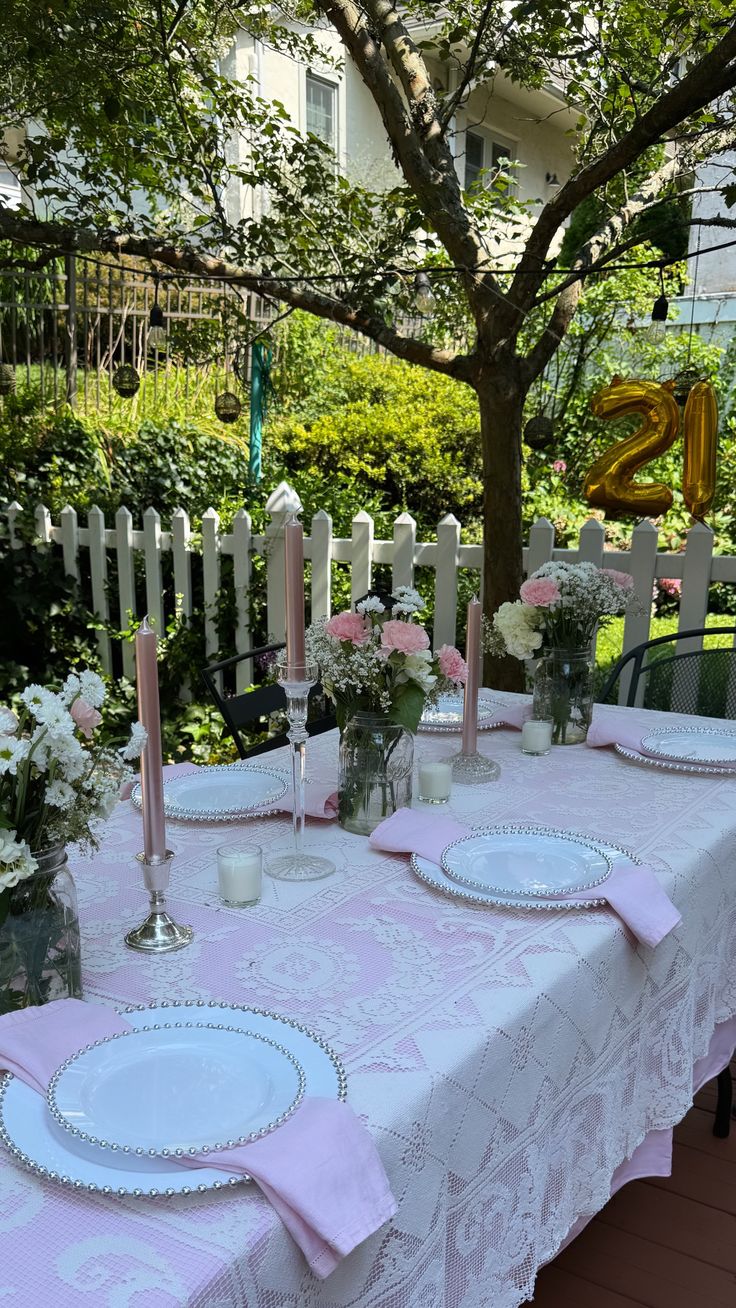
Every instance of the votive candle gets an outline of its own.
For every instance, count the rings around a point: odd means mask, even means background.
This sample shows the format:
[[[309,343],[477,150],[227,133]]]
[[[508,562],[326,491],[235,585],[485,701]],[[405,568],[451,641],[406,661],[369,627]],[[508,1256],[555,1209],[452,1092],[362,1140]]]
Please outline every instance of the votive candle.
[[[296,518],[292,518],[284,528],[286,620],[286,652],[289,675],[304,676],[305,656],[305,617],[303,528]]]
[[[166,836],[163,794],[163,775],[157,651],[157,636],[145,616],[135,636],[136,679],[138,702],[138,716],[147,733],[147,739],[141,753],[140,766],[141,802],[143,826],[144,854],[147,862],[162,861],[166,855]]]
[[[217,858],[218,880],[220,896],[226,904],[237,906],[250,906],[259,901],[262,887],[262,850],[260,846],[248,844],[240,845],[228,844],[217,848]]]
[[[552,722],[545,720],[530,720],[523,723],[522,727],[521,746],[524,753],[534,755],[542,755],[550,752],[552,741]]]
[[[420,763],[418,776],[419,786],[419,799],[424,802],[437,804],[448,802],[450,796],[452,783],[452,768],[450,764],[442,761],[429,761]]]
[[[481,623],[481,605],[477,597],[473,597],[467,607],[466,651],[467,675],[464,696],[462,736],[462,753],[466,755],[477,754],[477,725]]]

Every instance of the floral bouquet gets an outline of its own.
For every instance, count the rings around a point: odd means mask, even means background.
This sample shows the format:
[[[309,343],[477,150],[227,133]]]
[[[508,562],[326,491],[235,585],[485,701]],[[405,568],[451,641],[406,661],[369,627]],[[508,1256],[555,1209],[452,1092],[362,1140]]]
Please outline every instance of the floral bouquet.
[[[434,699],[442,690],[456,688],[467,680],[467,665],[456,648],[445,645],[432,654],[427,631],[415,618],[424,606],[420,595],[410,587],[397,587],[393,595],[370,593],[357,603],[354,612],[344,612],[312,625],[307,632],[308,657],[319,665],[322,684],[328,696],[334,701],[341,734],[339,754],[338,819],[343,827],[358,834],[368,834],[387,815],[412,801],[413,740],[425,703]]]
[[[503,603],[494,615],[492,634],[494,653],[511,655],[520,659],[540,658],[534,679],[534,717],[553,721],[553,743],[560,744],[578,743],[585,739],[592,715],[593,683],[591,660],[591,643],[597,627],[630,609],[636,602],[633,592],[633,579],[629,574],[584,562],[574,564],[551,562],[539,568],[521,585],[519,601]]]
[[[415,734],[427,699],[433,701],[441,691],[455,689],[467,680],[467,665],[456,647],[445,645],[432,654],[428,632],[415,618],[425,605],[421,597],[412,587],[398,587],[393,595],[372,592],[356,604],[355,611],[346,611],[312,625],[307,632],[308,657],[319,665],[322,685],[336,706],[338,724],[341,730],[356,712],[369,712],[386,717]]]
[[[126,762],[138,756],[146,738],[142,725],[135,723],[128,743],[121,752],[92,744],[93,736],[102,719],[99,710],[106,696],[103,681],[92,671],[69,675],[58,693],[31,684],[21,695],[18,715],[7,708],[0,709],[0,1012],[79,992],[79,943],[73,884],[66,868],[65,844],[72,842],[97,847],[97,824],[109,814],[125,781],[133,774]]]

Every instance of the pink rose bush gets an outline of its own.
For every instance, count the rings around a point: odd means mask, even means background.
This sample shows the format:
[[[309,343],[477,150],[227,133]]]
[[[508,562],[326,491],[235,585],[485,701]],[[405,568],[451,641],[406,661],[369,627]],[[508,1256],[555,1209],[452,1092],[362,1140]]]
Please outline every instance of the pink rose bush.
[[[392,595],[371,593],[357,603],[355,612],[347,611],[312,625],[307,632],[308,658],[319,665],[322,686],[336,705],[340,726],[357,711],[372,712],[387,716],[412,730],[416,729],[426,702],[436,700],[439,693],[456,688],[467,676],[466,663],[457,649],[445,644],[433,656],[429,634],[416,617],[424,606],[420,595],[411,587],[397,587]]]
[[[627,573],[611,569],[599,568],[588,562],[575,563],[549,562],[538,569],[521,585],[519,601],[503,603],[494,616],[490,647],[495,654],[508,654],[521,659],[528,659],[548,649],[585,649],[589,647],[595,630],[613,616],[634,610],[638,603],[634,594],[632,577]]]

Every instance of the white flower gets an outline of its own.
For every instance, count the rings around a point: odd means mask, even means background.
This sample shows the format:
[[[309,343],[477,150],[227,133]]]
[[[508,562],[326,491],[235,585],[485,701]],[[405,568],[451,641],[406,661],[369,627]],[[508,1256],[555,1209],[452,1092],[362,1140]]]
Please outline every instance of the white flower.
[[[16,775],[18,766],[28,755],[30,751],[30,741],[26,739],[19,739],[12,736],[1,736],[0,741],[0,775],[8,774],[12,776]]]
[[[141,722],[137,721],[131,725],[131,735],[127,744],[119,751],[123,759],[128,760],[132,760],[140,756],[141,752],[147,741],[147,733],[145,728]]]
[[[80,694],[80,680],[78,674],[70,673],[67,677],[59,693],[59,697],[66,706],[70,705],[73,700]]]
[[[399,586],[394,591],[393,596],[396,601],[392,607],[392,615],[404,613],[410,615],[419,611],[425,607],[424,602],[420,594],[414,588],[405,586]]]
[[[8,708],[2,707],[0,710],[0,736],[15,734],[18,726],[18,720],[15,714]]]
[[[100,676],[95,672],[88,670],[83,670],[79,676],[81,697],[93,708],[101,708],[105,698],[105,686]]]
[[[20,697],[21,701],[29,710],[39,723],[48,723],[58,721],[63,715],[67,716],[66,707],[59,696],[39,685],[33,683],[23,691]]]
[[[423,689],[425,693],[429,693],[437,681],[437,677],[431,672],[432,653],[428,650],[424,650],[406,656],[400,673],[396,680],[412,680]]]
[[[377,596],[371,596],[359,602],[356,606],[356,612],[363,615],[372,612],[380,613],[385,611],[385,606]]]
[[[55,780],[49,784],[46,790],[44,798],[47,805],[61,809],[66,809],[72,806],[75,800],[76,793],[73,787],[67,782],[60,780]]]
[[[501,635],[508,654],[519,659],[529,659],[542,644],[542,634],[537,628],[538,612],[533,606],[518,602],[507,602],[501,605],[494,616],[494,627]]]
[[[20,881],[31,875],[38,866],[27,843],[17,841],[15,832],[0,828],[0,892],[14,886]]]

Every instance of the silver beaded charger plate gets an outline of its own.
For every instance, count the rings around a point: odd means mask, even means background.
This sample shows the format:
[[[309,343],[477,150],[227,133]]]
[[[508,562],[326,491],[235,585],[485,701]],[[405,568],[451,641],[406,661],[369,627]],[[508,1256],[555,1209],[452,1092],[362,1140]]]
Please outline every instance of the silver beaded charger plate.
[[[736,769],[732,766],[720,766],[699,764],[694,762],[685,762],[673,761],[657,758],[616,743],[615,748],[616,753],[627,760],[640,764],[679,773],[695,774],[724,777],[736,775]]]
[[[641,751],[645,755],[673,762],[721,766],[736,768],[736,730],[709,728],[690,727],[661,729],[649,733],[641,740]]]
[[[275,810],[271,807],[286,793],[287,782],[283,774],[276,771],[252,766],[214,765],[200,768],[196,772],[172,778],[164,783],[163,791],[165,815],[173,820],[188,821],[229,822],[252,816],[263,816]],[[136,783],[131,794],[131,800],[136,807],[141,808],[141,783]]]
[[[167,1019],[148,1028],[134,1029],[96,1041],[69,1057],[52,1076],[47,1093],[49,1111],[60,1126],[94,1145],[144,1155],[177,1156],[240,1146],[267,1134],[288,1119],[303,1098],[306,1080],[303,1068],[285,1047],[268,1038],[227,1024]]]
[[[164,1197],[226,1189],[251,1180],[246,1174],[234,1175],[217,1167],[215,1154],[212,1166],[196,1166],[184,1157],[178,1160],[98,1147],[62,1128],[49,1113],[44,1097],[10,1074],[0,1075],[0,1139],[17,1161],[38,1175],[75,1190],[124,1197]],[[287,1018],[263,1009],[198,1001],[180,1003],[162,1003],[121,1009],[122,1014],[134,1029],[149,1028],[162,1022],[185,1021],[203,1023],[218,1023],[268,1037],[288,1050],[305,1070],[309,1094],[342,1100],[347,1097],[346,1073],[337,1055],[318,1034]]]
[[[504,824],[480,829],[449,844],[441,854],[441,867],[450,879],[472,889],[504,896],[544,898],[590,890],[604,882],[610,874],[612,861],[600,846],[587,839],[556,829],[514,824]]]
[[[607,900],[597,897],[568,899],[564,897],[556,898],[542,897],[536,898],[525,895],[503,895],[488,891],[472,890],[456,882],[437,864],[414,853],[411,858],[412,871],[424,883],[457,901],[487,907],[501,907],[526,911],[553,911],[589,909],[605,907]],[[599,848],[611,859],[623,856],[636,865],[642,865],[642,860],[623,847],[602,841]],[[575,832],[565,834],[583,840],[590,839],[586,835]]]
[[[448,692],[439,696],[436,704],[426,707],[418,724],[418,732],[457,732],[462,729],[463,715],[463,694]],[[494,721],[498,716],[501,710],[507,706],[503,700],[487,696],[478,696],[478,730],[488,730],[499,724]]]

